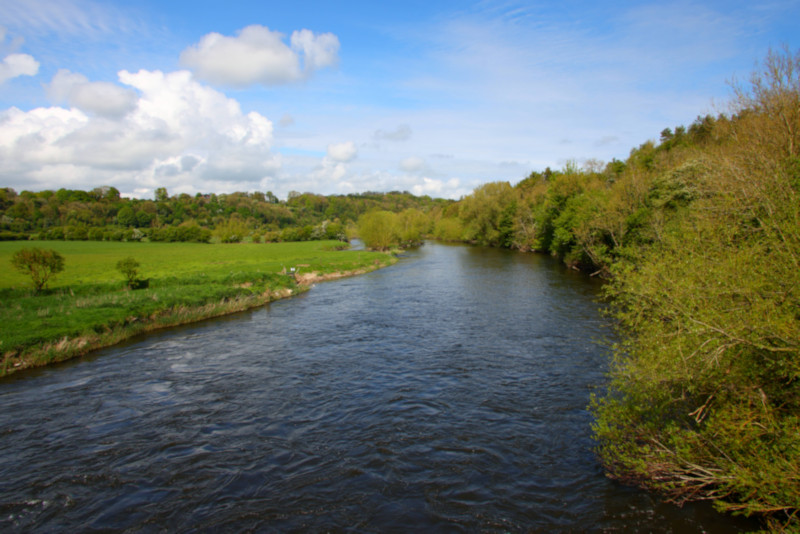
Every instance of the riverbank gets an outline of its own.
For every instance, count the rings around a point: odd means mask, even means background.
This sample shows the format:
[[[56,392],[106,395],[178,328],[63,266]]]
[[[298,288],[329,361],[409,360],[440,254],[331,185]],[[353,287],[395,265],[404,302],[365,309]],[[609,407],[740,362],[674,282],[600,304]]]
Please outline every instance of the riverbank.
[[[236,245],[138,244],[120,248],[119,244],[46,242],[36,244],[43,248],[60,249],[66,260],[65,274],[54,287],[37,295],[30,290],[12,286],[0,289],[0,318],[5,326],[0,341],[2,353],[0,376],[78,357],[144,333],[256,308],[276,300],[293,296],[305,291],[315,282],[365,273],[394,263],[394,256],[372,252],[334,250],[334,244],[323,242],[258,245]],[[103,276],[121,276],[108,268],[118,261],[119,252],[134,252],[148,259],[143,261],[144,274],[157,273],[159,277],[150,277],[148,288],[131,291],[120,281],[104,281]],[[14,244],[2,243],[0,247],[0,261],[13,253]],[[286,273],[286,265],[302,265],[294,277]],[[96,283],[85,283],[93,271]]]
[[[20,373],[24,380],[4,380],[0,424],[4,458],[0,470],[4,486],[0,530],[19,532],[165,528],[180,524],[187,530],[337,531],[354,524],[375,532],[396,530],[400,520],[410,531],[604,531],[743,532],[740,520],[715,514],[710,505],[669,506],[649,494],[621,486],[604,477],[593,455],[587,399],[606,371],[609,351],[593,342],[609,333],[595,306],[600,283],[566,271],[549,257],[501,250],[427,243],[388,269],[336,283],[321,283],[302,297],[251,312],[146,336],[47,372]]]

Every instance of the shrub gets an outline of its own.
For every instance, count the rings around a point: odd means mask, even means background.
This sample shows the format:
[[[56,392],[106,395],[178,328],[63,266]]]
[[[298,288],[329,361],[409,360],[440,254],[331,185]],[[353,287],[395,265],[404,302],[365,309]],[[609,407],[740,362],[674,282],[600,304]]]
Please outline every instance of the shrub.
[[[117,262],[116,267],[123,275],[126,279],[128,287],[133,289],[137,284],[138,269],[140,266],[139,262],[132,257],[127,257]]]
[[[49,279],[64,269],[64,259],[58,252],[54,250],[35,248],[25,248],[16,252],[12,257],[11,262],[14,267],[22,272],[30,275],[36,292],[39,293],[46,285]]]

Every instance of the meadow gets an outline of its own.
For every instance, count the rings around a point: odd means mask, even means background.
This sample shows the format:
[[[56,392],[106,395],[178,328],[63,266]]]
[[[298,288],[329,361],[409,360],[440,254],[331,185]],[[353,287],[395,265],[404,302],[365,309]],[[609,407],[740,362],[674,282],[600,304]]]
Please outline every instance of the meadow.
[[[216,244],[65,241],[38,241],[34,242],[0,242],[0,325],[1,376],[20,369],[75,357],[97,348],[111,345],[140,333],[252,308],[303,291],[306,287],[287,274],[294,267],[300,275],[365,272],[392,263],[393,257],[386,254],[363,251],[339,250],[341,242],[324,241],[260,244]],[[58,251],[65,259],[65,269],[50,281],[46,290],[35,295],[29,277],[12,267],[11,258],[17,250],[31,246]],[[139,262],[139,278],[149,280],[148,288],[129,290],[124,277],[116,267],[118,261],[129,257]]]

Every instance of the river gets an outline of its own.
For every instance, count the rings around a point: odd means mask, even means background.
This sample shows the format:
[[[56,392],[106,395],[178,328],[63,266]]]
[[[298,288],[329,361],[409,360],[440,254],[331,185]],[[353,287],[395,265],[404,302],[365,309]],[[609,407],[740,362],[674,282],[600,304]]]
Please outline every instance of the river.
[[[394,266],[362,276],[319,284],[306,294],[245,313],[147,335],[79,360],[12,376],[0,382],[0,531],[264,532],[317,531],[390,532],[734,532],[754,525],[714,513],[709,505],[672,506],[647,493],[608,481],[593,454],[588,405],[590,393],[603,383],[610,354],[599,342],[611,334],[596,302],[598,283],[544,256],[483,248],[429,244],[404,255]]]

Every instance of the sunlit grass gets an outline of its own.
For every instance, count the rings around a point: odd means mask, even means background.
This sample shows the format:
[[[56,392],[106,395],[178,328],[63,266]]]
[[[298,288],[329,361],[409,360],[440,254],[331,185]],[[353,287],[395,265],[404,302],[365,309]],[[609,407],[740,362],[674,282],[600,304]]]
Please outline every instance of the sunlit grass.
[[[0,375],[13,369],[64,359],[100,346],[106,346],[140,332],[233,312],[257,306],[300,290],[293,277],[283,274],[294,266],[300,273],[318,272],[323,273],[370,270],[393,261],[388,255],[363,251],[335,250],[337,242],[318,242],[219,245],[176,243],[37,242],[33,243],[0,242],[0,265],[7,265],[0,272],[0,351],[4,355]],[[10,260],[13,253],[26,245],[57,250],[65,259],[65,268],[41,294],[34,294],[30,280],[12,268]],[[140,262],[139,277],[149,279],[149,288],[129,291],[124,276],[114,267],[119,260],[130,255]]]
[[[300,264],[302,270],[326,272],[356,268],[376,258],[373,253],[364,251],[336,251],[336,241],[293,242],[264,244],[238,244],[216,245],[189,243],[94,242],[90,241],[45,241],[25,242],[0,242],[0,288],[21,288],[30,285],[30,279],[12,268],[10,261],[15,251],[27,247],[37,247],[55,250],[65,256],[65,269],[47,286],[51,288],[67,287],[83,284],[122,282],[124,278],[115,267],[117,261],[132,256],[140,263],[140,277],[153,279],[202,275],[215,278],[249,272],[274,273]]]

